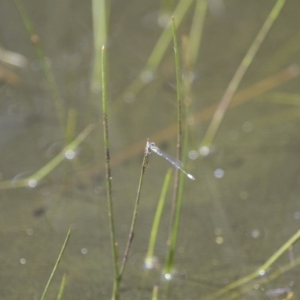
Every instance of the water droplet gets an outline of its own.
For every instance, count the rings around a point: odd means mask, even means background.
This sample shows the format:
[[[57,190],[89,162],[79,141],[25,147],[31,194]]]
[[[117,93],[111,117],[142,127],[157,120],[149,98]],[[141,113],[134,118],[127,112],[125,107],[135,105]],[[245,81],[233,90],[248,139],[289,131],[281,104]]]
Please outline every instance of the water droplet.
[[[65,151],[65,157],[69,160],[71,160],[75,158],[75,151],[73,150],[69,150]]]
[[[144,267],[147,269],[151,269],[155,268],[158,269],[159,267],[159,262],[157,257],[153,256],[152,258],[148,258],[145,260]]]
[[[35,188],[36,187],[38,182],[34,179],[29,179],[27,185],[28,183],[28,187],[33,188]]]
[[[210,151],[209,147],[205,146],[202,146],[199,150],[200,155],[205,156],[207,156],[210,152]]]
[[[164,278],[169,281],[170,280],[172,280],[172,274],[168,273],[166,273],[165,275],[164,273]]]
[[[299,213],[298,211],[294,213],[294,219],[298,220],[299,218],[300,220],[300,211]]]
[[[225,170],[220,169],[216,169],[214,172],[214,176],[217,178],[222,178],[223,177],[225,172],[223,171]]]
[[[256,229],[254,229],[253,231],[252,229],[251,236],[254,238],[258,238],[259,237],[261,233],[260,234],[260,230]]]
[[[85,255],[86,254],[88,253],[88,249],[86,248],[82,248],[81,251],[81,253]]]
[[[170,14],[166,13],[163,13],[159,15],[158,20],[157,20],[160,27],[163,28],[164,28],[170,25]]]
[[[199,155],[197,151],[196,150],[192,150],[188,153],[188,157],[193,160],[196,160],[197,159]]]
[[[141,76],[141,80],[145,83],[151,83],[149,82],[153,81],[154,77],[153,72],[152,72],[148,70],[149,71],[146,71],[142,72]]]

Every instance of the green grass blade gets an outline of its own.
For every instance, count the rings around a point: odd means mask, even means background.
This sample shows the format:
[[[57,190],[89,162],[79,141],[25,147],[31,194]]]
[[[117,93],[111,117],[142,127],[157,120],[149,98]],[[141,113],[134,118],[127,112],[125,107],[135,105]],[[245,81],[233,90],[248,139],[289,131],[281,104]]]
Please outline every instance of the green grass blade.
[[[179,194],[179,187],[183,179],[182,174],[178,169],[176,169],[175,176],[174,185],[174,189],[172,205],[171,220],[171,226],[168,239],[168,247],[166,263],[164,269],[164,273],[170,274],[173,264],[175,250],[177,239],[177,235],[179,224],[179,218],[180,212],[178,212],[178,207],[180,199]],[[176,19],[172,18],[173,24],[173,36],[174,44],[175,62],[176,72],[177,94],[177,155],[177,159],[181,160],[181,148],[182,126],[182,105],[181,82],[181,77],[179,57],[179,51],[177,41],[177,32],[176,27],[175,20]]]
[[[156,210],[151,232],[150,237],[147,254],[145,260],[145,264],[147,268],[152,268],[153,266],[153,257],[157,235],[161,218],[163,209],[164,208],[167,192],[169,188],[171,177],[172,171],[173,170],[169,169],[165,177],[161,193]]]
[[[61,300],[64,292],[64,290],[66,283],[66,274],[64,274],[62,278],[62,279],[59,291],[57,298],[57,300]]]
[[[43,167],[31,176],[23,179],[18,180],[12,183],[11,179],[8,181],[4,181],[0,182],[0,189],[16,188],[21,187],[26,187],[35,185],[43,178],[47,175],[62,162],[65,158],[65,154],[67,150],[73,150],[77,148],[80,144],[89,134],[93,129],[94,127],[93,125],[89,125],[68,145],[56,156],[49,162]],[[31,180],[31,185],[30,183]]]
[[[247,283],[251,280],[259,276],[263,276],[266,272],[282,255],[285,252],[295,243],[300,239],[300,229],[270,257],[266,262],[255,271],[248,275],[226,286],[214,294],[205,298],[206,300],[210,300],[217,299],[217,297],[221,296],[226,293]]]
[[[200,149],[203,147],[211,148],[210,147],[213,141],[221,123],[229,105],[243,77],[248,69],[260,47],[270,29],[277,18],[284,5],[287,0],[278,0],[269,15],[255,39],[246,54],[234,75],[218,106],[214,114],[210,124],[202,142]]]
[[[66,237],[60,252],[53,269],[51,273],[42,295],[41,300],[44,300],[46,294],[50,285],[54,275],[58,267],[61,260],[63,254],[68,243],[71,233],[71,229],[69,229],[69,230]]]
[[[91,84],[91,91],[95,94],[99,94],[101,90],[102,70],[102,47],[107,44],[108,20],[109,11],[108,4],[108,0],[92,0],[92,6],[93,26],[94,48],[94,57],[93,70]]]
[[[133,81],[131,85],[125,89],[121,96],[127,95],[125,94],[130,93],[136,94],[140,92],[146,83],[142,79],[141,75],[145,72],[149,72],[147,71],[153,72],[156,70],[168,48],[168,47],[172,40],[173,32],[172,26],[167,26],[162,33],[150,55],[144,68],[138,77]],[[176,19],[177,24],[180,24],[194,0],[180,0],[173,14]]]
[[[190,32],[188,44],[188,54],[189,64],[190,66],[194,66],[197,60],[198,54],[199,56],[199,51],[203,30],[203,26],[207,10],[208,2],[207,0],[197,0],[193,18],[193,20]]]
[[[36,33],[28,15],[23,5],[21,0],[14,0],[16,6],[19,12],[25,27],[29,35],[35,49],[36,53],[49,86],[54,102],[55,108],[59,118],[60,124],[62,129],[64,129],[64,114],[65,114],[63,105],[63,101],[56,83],[55,78],[49,65],[46,59],[46,56],[42,47],[41,42],[39,37]]]

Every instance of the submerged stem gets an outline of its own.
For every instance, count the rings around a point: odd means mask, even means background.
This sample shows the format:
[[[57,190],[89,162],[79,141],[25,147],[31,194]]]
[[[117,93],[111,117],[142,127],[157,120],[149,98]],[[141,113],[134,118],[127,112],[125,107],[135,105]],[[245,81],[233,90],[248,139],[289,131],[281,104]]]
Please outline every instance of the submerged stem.
[[[222,121],[224,116],[231,101],[243,77],[248,69],[266,36],[280,12],[286,1],[287,0],[278,0],[269,15],[255,39],[246,54],[234,75],[219,104],[214,114],[210,124],[202,142],[201,147],[210,147]]]
[[[61,260],[63,254],[68,243],[71,233],[71,227],[68,232],[62,247],[55,264],[50,276],[46,285],[43,293],[41,297],[41,300],[44,300],[45,296],[52,281],[54,275],[56,271]]]

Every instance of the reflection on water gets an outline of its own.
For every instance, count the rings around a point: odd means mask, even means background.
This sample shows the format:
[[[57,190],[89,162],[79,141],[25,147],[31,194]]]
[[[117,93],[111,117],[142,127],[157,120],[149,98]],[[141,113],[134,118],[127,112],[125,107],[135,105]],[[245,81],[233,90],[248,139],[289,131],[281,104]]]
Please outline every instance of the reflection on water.
[[[175,257],[175,270],[171,281],[160,280],[164,265],[169,224],[172,193],[168,194],[157,240],[154,267],[145,271],[144,263],[152,223],[162,184],[168,165],[160,159],[151,159],[144,179],[137,229],[121,289],[122,299],[151,299],[153,286],[158,286],[158,299],[204,299],[237,279],[254,272],[299,229],[299,106],[294,96],[292,105],[287,96],[299,94],[299,82],[291,80],[284,84],[273,74],[281,74],[282,66],[289,66],[299,60],[299,44],[292,43],[298,35],[298,3],[288,3],[282,16],[278,19],[243,82],[240,90],[239,106],[230,108],[219,131],[213,147],[199,149],[209,120],[230,79],[270,10],[270,3],[258,1],[210,1],[210,12],[206,17],[199,57],[191,77],[183,76],[192,87],[188,100],[190,114],[196,116],[190,123],[188,154],[185,170],[197,179],[185,181],[182,217]],[[111,294],[112,273],[104,168],[100,103],[100,99],[90,99],[90,82],[93,59],[93,48],[90,3],[79,1],[42,1],[23,3],[39,37],[59,90],[65,111],[73,109],[77,112],[70,136],[66,137],[62,131],[49,86],[40,63],[15,6],[9,2],[0,3],[0,46],[21,56],[29,62],[18,68],[6,65],[0,57],[0,73],[3,67],[19,78],[13,83],[0,74],[0,168],[1,179],[14,182],[34,174],[60,153],[69,138],[73,138],[89,124],[95,124],[95,130],[76,149],[65,152],[66,159],[39,182],[31,182],[31,187],[1,190],[0,238],[1,242],[1,294],[3,299],[39,299],[69,228],[73,228],[72,236],[47,298],[56,297],[63,274],[67,274],[66,299],[109,299]],[[161,5],[152,1],[135,1],[128,3],[117,1],[112,5],[108,40],[109,74],[109,128],[111,143],[113,193],[119,256],[123,253],[129,229],[143,153],[147,138],[153,136],[157,146],[173,156],[176,151],[174,135],[176,128],[176,93],[165,88],[165,82],[175,82],[175,71],[172,47],[166,53],[158,69],[154,72],[145,71],[141,76],[145,87],[140,93],[123,92],[143,68],[165,24],[165,14],[160,15]],[[221,299],[297,299],[299,292],[297,278],[299,245],[297,243],[262,276]],[[179,28],[178,37],[181,45],[189,32],[192,10]],[[265,77],[277,82],[276,93],[263,94],[275,84],[266,83]],[[246,88],[261,91],[253,96]],[[287,57],[284,62],[277,60],[271,57]]]

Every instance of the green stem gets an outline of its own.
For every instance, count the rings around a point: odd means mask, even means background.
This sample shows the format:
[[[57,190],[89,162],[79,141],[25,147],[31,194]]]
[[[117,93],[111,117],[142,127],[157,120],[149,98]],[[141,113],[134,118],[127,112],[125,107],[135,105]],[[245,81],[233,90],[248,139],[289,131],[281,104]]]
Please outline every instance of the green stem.
[[[162,190],[161,193],[156,210],[151,232],[147,254],[145,260],[145,265],[148,266],[152,267],[153,265],[153,257],[155,245],[157,237],[158,230],[166,198],[167,192],[169,188],[171,177],[172,171],[173,170],[169,169],[165,177]]]
[[[280,256],[286,251],[296,242],[297,242],[300,237],[300,229],[270,257],[266,262],[255,271],[244,277],[234,282],[233,282],[220,290],[211,296],[209,296],[204,299],[209,300],[215,299],[218,297],[236,288],[237,288],[255,278],[259,276],[264,275],[274,262],[277,261]]]
[[[197,0],[193,18],[193,20],[190,32],[188,46],[188,55],[189,65],[194,67],[195,64],[199,53],[200,44],[202,36],[203,30],[203,26],[205,18],[206,10],[207,12],[208,1],[206,0]]]
[[[172,269],[175,250],[177,239],[178,228],[179,226],[180,213],[178,210],[180,200],[179,197],[179,187],[182,177],[179,173],[179,169],[176,169],[175,175],[174,188],[174,192],[172,204],[171,223],[170,231],[168,241],[168,251],[166,263],[164,271],[166,274],[170,274]],[[175,60],[176,72],[177,94],[177,155],[177,159],[181,160],[181,147],[182,125],[182,105],[181,82],[181,77],[178,46],[176,34],[176,26],[174,17],[172,17],[173,31],[174,46]]]
[[[254,58],[258,50],[265,38],[284,5],[287,0],[277,0],[275,5],[252,44],[241,63],[235,73],[217,108],[214,114],[210,124],[202,142],[201,147],[210,147],[214,139],[218,129],[223,119],[225,113],[244,75],[248,69]]]
[[[104,46],[102,48],[102,103],[103,119],[104,141],[105,152],[106,174],[107,200],[108,204],[108,212],[110,227],[111,246],[113,262],[114,275],[114,279],[112,299],[114,300],[119,298],[119,284],[118,277],[119,279],[118,260],[118,255],[116,239],[114,217],[114,213],[112,195],[112,180],[110,162],[109,140],[108,127],[107,100],[107,93],[106,70],[106,54]]]
[[[91,90],[94,94],[98,94],[101,90],[102,58],[102,46],[106,44],[107,40],[108,8],[107,0],[92,0],[92,5],[93,27],[94,49],[94,54],[93,73],[91,83]]]
[[[145,66],[140,74],[132,83],[129,87],[125,89],[121,96],[128,94],[126,93],[131,93],[136,94],[140,92],[146,83],[142,79],[142,74],[149,71],[154,72],[157,68],[161,61],[172,39],[173,31],[172,26],[167,26],[162,33],[157,42],[149,57]],[[178,24],[180,24],[188,10],[192,4],[194,0],[180,0],[174,12],[174,16]]]
[[[62,278],[62,279],[59,291],[57,298],[57,300],[61,300],[64,292],[64,290],[66,283],[66,274],[64,274]]]
[[[33,187],[42,179],[47,175],[55,168],[65,159],[65,155],[66,151],[76,149],[79,145],[89,134],[93,129],[95,125],[88,125],[68,146],[64,147],[62,151],[49,162],[39,170],[31,176],[16,181],[12,183],[12,180],[0,182],[0,189],[5,189],[25,187],[29,186]]]
[[[69,230],[66,237],[60,252],[53,269],[47,283],[41,298],[41,300],[44,300],[44,298],[47,292],[54,275],[56,271],[61,260],[62,256],[64,252],[70,237],[71,231],[71,229],[69,229]]]
[[[14,0],[16,6],[19,12],[26,29],[30,36],[30,38],[34,46],[36,53],[41,65],[42,69],[44,73],[54,101],[55,108],[59,118],[60,124],[62,129],[64,129],[64,113],[63,100],[59,92],[55,79],[54,75],[46,59],[46,56],[40,42],[40,38],[35,32],[34,28],[29,18],[25,9],[24,8],[21,0]]]

